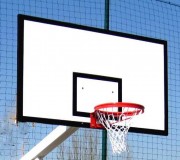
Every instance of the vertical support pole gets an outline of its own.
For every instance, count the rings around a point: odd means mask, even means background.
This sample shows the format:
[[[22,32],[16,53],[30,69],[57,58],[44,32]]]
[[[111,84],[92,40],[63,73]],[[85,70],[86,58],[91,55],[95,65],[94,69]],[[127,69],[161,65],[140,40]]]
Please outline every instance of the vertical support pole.
[[[108,131],[104,130],[102,132],[102,160],[106,160],[107,154],[107,132]]]
[[[107,154],[107,132],[108,131],[104,130],[102,132],[102,160],[106,160]],[[111,0],[105,0],[105,10],[104,17],[105,15],[104,22],[104,29],[109,30],[109,1]]]
[[[105,12],[104,25],[104,29],[109,30],[109,8],[110,0],[105,0]]]

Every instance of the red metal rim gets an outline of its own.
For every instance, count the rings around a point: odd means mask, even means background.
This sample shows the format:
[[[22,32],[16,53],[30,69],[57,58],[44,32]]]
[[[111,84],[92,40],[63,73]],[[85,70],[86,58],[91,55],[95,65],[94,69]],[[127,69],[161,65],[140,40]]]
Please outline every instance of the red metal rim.
[[[100,111],[100,109],[109,108],[113,107],[115,108],[119,108],[126,107],[131,108],[138,109],[138,112],[136,113],[144,113],[144,106],[139,104],[134,103],[122,102],[117,102],[115,103],[106,103],[98,105],[94,107],[94,110],[97,111],[99,110]],[[111,114],[112,112],[105,111],[101,111],[102,112],[106,112],[108,115],[108,113]],[[130,111],[129,114],[132,114],[132,111]],[[120,112],[115,112],[118,113],[122,113]],[[128,114],[128,112],[125,113]]]

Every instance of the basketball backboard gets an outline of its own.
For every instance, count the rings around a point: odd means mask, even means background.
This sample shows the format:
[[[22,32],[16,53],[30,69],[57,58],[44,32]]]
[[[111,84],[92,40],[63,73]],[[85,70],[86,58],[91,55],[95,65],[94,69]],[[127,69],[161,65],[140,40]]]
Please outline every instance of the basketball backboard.
[[[35,122],[66,125],[80,127],[89,127],[90,119],[89,114],[94,111],[94,106],[102,103],[122,101],[142,104],[145,108],[144,114],[135,119],[130,131],[135,132],[164,135],[168,135],[168,122],[167,67],[167,42],[162,40],[155,39],[128,34],[100,29],[73,24],[22,15],[18,15],[18,90],[17,115],[18,121],[26,122]]]

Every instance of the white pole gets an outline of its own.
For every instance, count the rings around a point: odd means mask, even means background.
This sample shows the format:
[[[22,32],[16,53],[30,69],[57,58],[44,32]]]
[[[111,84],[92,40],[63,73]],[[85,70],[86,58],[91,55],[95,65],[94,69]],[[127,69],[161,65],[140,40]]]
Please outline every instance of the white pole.
[[[19,160],[43,160],[43,156],[44,157],[51,151],[60,144],[71,135],[77,130],[79,129],[75,127],[73,127],[59,126],[55,129],[49,134],[40,142],[34,147],[26,154]]]

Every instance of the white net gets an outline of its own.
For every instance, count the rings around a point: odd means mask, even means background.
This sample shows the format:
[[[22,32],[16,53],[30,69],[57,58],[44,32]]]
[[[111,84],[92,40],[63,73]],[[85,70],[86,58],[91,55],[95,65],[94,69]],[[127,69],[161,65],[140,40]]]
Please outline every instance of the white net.
[[[131,125],[131,121],[133,117],[134,116],[140,113],[138,109],[135,108],[123,107],[121,112],[117,112],[117,107],[111,107],[113,108],[108,108],[108,110],[107,112],[107,108],[99,109],[101,110],[96,110],[95,112],[97,119],[97,123],[99,123],[103,125],[106,129],[108,133],[109,138],[112,145],[112,147],[113,153],[118,154],[122,153],[123,152],[128,151],[127,146],[127,134],[129,129]]]

